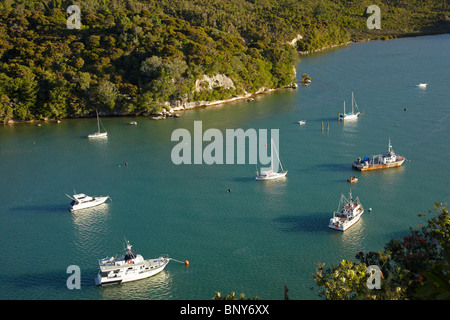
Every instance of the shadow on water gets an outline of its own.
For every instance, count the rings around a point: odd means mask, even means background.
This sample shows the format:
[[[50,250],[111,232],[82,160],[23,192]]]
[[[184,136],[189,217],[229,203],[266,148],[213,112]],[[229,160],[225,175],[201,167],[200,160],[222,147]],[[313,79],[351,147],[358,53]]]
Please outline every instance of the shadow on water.
[[[286,215],[273,219],[274,222],[279,225],[280,229],[286,232],[313,232],[324,231],[324,232],[328,230],[328,224],[330,217],[330,213],[320,212],[315,212],[307,215]]]
[[[337,121],[337,112],[335,117],[327,117],[319,118],[312,121],[318,123],[324,122],[324,128],[326,129],[327,122],[331,125],[333,123]]]
[[[78,292],[81,290],[69,290],[67,286],[68,281],[73,284],[70,280],[71,272],[67,273],[66,267],[47,272],[30,272],[12,275],[13,274],[4,275],[2,279],[4,283],[14,284],[13,289],[12,287],[7,295],[4,290],[1,290],[0,299],[15,299],[21,297],[23,290],[28,290],[31,288],[42,288],[42,290],[37,290],[34,299],[47,299],[55,294],[61,297],[71,292]],[[81,268],[80,283],[80,288],[94,288],[95,286],[94,277],[96,273],[96,270],[92,268]]]
[[[230,181],[237,182],[247,183],[254,182],[255,180],[256,173],[255,176],[238,177],[230,179]]]
[[[349,172],[357,172],[347,163],[343,163],[339,164],[320,164],[313,166],[310,167],[312,168],[316,168],[312,170],[321,170],[330,171]]]
[[[102,298],[108,300],[133,299],[147,299],[158,300],[163,299],[167,300],[172,298],[171,287],[172,289],[172,277],[171,273],[165,270],[151,277],[137,281],[98,287],[98,291]]]
[[[3,280],[5,283],[9,283],[14,284],[15,289],[26,289],[32,287],[45,287],[49,285],[56,287],[59,287],[67,289],[66,282],[69,275],[64,272],[67,270],[62,270],[62,272],[54,272],[32,273],[13,275],[4,275]]]
[[[47,205],[35,206],[31,205],[21,206],[17,206],[9,208],[8,211],[18,211],[16,212],[23,211],[28,212],[28,211],[44,213],[45,212],[49,212],[54,213],[58,212],[65,213],[69,212],[68,207],[70,207],[66,204],[54,204],[52,205]]]

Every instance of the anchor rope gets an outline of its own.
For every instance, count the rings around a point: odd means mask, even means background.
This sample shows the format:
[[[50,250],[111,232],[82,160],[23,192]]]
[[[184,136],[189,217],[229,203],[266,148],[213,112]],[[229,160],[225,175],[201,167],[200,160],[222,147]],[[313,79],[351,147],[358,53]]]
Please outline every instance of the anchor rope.
[[[167,259],[170,260],[172,260],[176,262],[185,264],[186,263],[172,258]]]

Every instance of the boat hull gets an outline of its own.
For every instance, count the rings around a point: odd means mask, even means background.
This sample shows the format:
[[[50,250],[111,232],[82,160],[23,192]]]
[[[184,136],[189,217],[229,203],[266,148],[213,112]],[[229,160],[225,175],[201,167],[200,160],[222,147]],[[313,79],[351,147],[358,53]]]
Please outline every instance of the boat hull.
[[[107,137],[107,132],[102,132],[100,133],[96,133],[88,135],[88,138],[102,138]]]
[[[275,173],[268,175],[260,175],[256,177],[255,176],[255,180],[259,181],[272,180],[279,179],[285,177],[287,173],[287,171],[280,173]]]
[[[355,119],[357,119],[359,114],[348,114],[344,115],[340,114],[339,117],[339,121],[357,120]]]
[[[353,167],[358,170],[361,171],[369,171],[385,169],[398,167],[402,165],[406,158],[402,157],[402,159],[391,163],[383,164],[371,164],[365,165],[362,163],[358,163],[356,160],[353,164]]]
[[[346,230],[358,222],[360,218],[364,211],[363,211],[352,219],[341,224],[339,223],[338,222],[337,218],[334,218],[330,219],[329,228],[339,231],[344,231]]]

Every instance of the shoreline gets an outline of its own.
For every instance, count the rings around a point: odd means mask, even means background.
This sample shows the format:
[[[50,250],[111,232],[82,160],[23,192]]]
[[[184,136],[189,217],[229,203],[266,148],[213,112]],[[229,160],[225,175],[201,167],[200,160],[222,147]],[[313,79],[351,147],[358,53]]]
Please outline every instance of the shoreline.
[[[185,103],[180,106],[171,107],[171,102],[166,102],[163,104],[171,109],[154,114],[147,115],[131,114],[120,114],[119,112],[113,113],[98,112],[103,117],[115,118],[126,117],[139,117],[157,120],[169,118],[176,112],[180,112],[208,107],[218,105],[230,103],[246,99],[253,99],[254,96],[272,93],[283,90],[290,89],[297,89],[299,85],[295,82],[290,85],[280,88],[262,88],[258,91],[253,93],[247,93],[240,95],[234,95],[230,98],[221,100],[205,101],[196,101]],[[57,118],[38,119],[28,120],[18,120],[10,119],[6,122],[2,120],[2,125],[34,124],[40,125],[42,123],[54,122],[58,124],[61,120],[84,119],[95,118],[95,115],[88,115],[86,116],[77,117]]]
[[[422,32],[398,34],[384,35],[384,38],[380,37],[383,35],[379,35],[378,38],[364,38],[352,40],[343,43],[327,46],[310,51],[298,51],[300,55],[306,55],[320,52],[329,49],[337,48],[349,45],[349,44],[373,41],[384,41],[400,39],[405,38],[410,38],[426,36],[435,36],[447,34],[450,34],[446,29],[442,31],[438,31]]]

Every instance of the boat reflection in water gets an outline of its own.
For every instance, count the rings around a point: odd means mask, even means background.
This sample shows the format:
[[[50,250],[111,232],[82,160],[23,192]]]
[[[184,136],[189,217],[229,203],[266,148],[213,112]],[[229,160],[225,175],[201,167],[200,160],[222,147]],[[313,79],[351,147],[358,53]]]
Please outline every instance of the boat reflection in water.
[[[124,284],[105,286],[99,288],[102,299],[109,300],[169,300],[173,299],[172,292],[172,278],[171,274],[168,270],[164,270],[159,273],[149,278],[138,281],[134,281]]]

